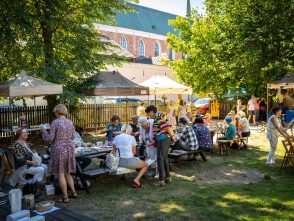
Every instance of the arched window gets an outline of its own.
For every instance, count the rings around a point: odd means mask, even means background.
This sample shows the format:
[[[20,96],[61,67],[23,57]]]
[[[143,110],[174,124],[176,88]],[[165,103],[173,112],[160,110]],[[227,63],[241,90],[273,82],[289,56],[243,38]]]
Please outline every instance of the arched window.
[[[169,49],[169,59],[171,60],[175,60],[175,52],[171,49]]]
[[[158,43],[156,41],[154,44],[154,56],[157,57],[160,55],[160,48]]]
[[[139,47],[138,56],[141,57],[141,56],[145,57],[145,45],[143,40],[140,40],[139,43]]]
[[[121,37],[120,41],[120,45],[122,48],[127,50],[127,42],[125,37]]]
[[[101,37],[105,39],[109,39],[109,37],[106,33],[102,33],[101,36]]]

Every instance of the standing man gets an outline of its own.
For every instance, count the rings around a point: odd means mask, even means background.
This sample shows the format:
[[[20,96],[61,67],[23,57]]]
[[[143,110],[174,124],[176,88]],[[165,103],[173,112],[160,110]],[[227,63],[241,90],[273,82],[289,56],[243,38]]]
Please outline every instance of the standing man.
[[[248,115],[248,120],[250,124],[251,118],[252,116],[253,118],[253,124],[256,125],[256,120],[255,105],[255,97],[253,94],[250,100],[249,100],[247,105]]]
[[[161,112],[157,111],[157,107],[153,105],[149,105],[146,109],[145,111],[150,118],[154,119],[153,124],[153,132],[157,147],[157,160],[159,175],[159,181],[158,186],[161,187],[165,186],[166,183],[170,183],[171,181],[168,158],[168,151],[170,147],[171,138],[176,143],[176,139],[174,135],[170,124],[169,124],[167,119],[165,115]]]

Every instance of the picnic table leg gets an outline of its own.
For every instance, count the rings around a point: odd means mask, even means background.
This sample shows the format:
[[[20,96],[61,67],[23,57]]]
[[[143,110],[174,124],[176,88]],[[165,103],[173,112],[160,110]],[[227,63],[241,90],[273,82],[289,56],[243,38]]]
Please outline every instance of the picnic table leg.
[[[80,162],[76,162],[76,175],[79,176],[83,186],[87,193],[89,194],[89,188],[87,184],[86,180],[83,174],[82,173],[82,169],[79,163]]]
[[[228,149],[230,145],[230,143],[226,143],[225,147],[225,151],[226,157],[228,154]]]
[[[204,152],[201,152],[199,153],[203,161],[207,161],[207,160],[206,156]]]

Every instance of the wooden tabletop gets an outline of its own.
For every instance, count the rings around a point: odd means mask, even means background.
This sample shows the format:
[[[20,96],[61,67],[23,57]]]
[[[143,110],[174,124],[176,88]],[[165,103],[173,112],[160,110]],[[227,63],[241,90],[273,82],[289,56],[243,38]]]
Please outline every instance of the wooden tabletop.
[[[67,209],[60,209],[55,211],[44,215],[46,221],[95,221],[95,220],[79,214],[75,212],[71,211]],[[10,206],[8,202],[7,204],[1,205],[0,206],[0,220],[6,220],[6,216],[10,215]],[[38,215],[34,213],[33,210],[30,210],[30,213],[31,217]]]

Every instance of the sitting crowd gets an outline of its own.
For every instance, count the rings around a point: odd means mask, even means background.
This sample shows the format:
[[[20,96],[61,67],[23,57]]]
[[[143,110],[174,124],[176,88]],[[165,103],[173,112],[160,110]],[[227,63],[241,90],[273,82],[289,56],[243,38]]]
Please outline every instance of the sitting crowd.
[[[111,123],[104,128],[101,132],[106,134],[106,146],[112,146],[112,153],[120,157],[119,162],[119,167],[134,169],[138,169],[139,173],[132,182],[132,186],[136,188],[142,188],[141,179],[148,170],[149,166],[151,167],[152,175],[159,180],[158,186],[164,186],[171,181],[168,158],[168,154],[171,148],[174,150],[183,150],[187,151],[198,150],[210,151],[213,147],[213,136],[210,128],[211,124],[210,115],[206,114],[205,116],[197,115],[193,122],[192,112],[187,112],[178,119],[177,129],[174,131],[165,114],[157,110],[156,106],[150,104],[145,110],[145,115],[137,116],[133,116],[131,124],[122,124],[119,116],[115,115],[111,117]],[[69,197],[77,198],[73,179],[71,174],[75,173],[77,162],[83,169],[92,162],[90,157],[80,157],[76,163],[75,151],[75,147],[87,146],[80,135],[76,130],[78,130],[70,120],[66,118],[67,110],[64,105],[60,104],[53,109],[56,119],[51,123],[49,132],[45,128],[41,128],[43,139],[50,144],[50,158],[48,166],[34,160],[35,154],[30,148],[27,142],[28,134],[25,129],[18,129],[16,133],[16,141],[12,149],[15,159],[15,172],[10,180],[11,185],[15,186],[17,184],[22,186],[29,182],[35,182],[42,183],[44,178],[53,176],[58,179],[59,185],[63,194],[62,201],[66,203],[69,202]],[[248,137],[250,134],[248,121],[243,111],[239,111],[237,115],[232,112],[227,116],[224,123],[225,131],[224,136],[218,139],[234,140],[235,136],[244,137]],[[149,160],[150,164],[142,159],[143,154],[145,159]],[[28,174],[32,176],[29,180],[27,177]],[[68,186],[70,190],[70,194],[68,194]]]

